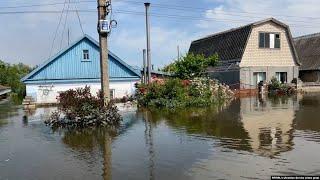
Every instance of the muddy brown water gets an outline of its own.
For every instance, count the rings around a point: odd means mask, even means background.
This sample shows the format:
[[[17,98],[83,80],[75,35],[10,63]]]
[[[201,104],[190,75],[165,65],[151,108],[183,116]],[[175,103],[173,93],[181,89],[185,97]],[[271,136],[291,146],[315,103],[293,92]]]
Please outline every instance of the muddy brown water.
[[[173,112],[166,110],[126,110],[122,112],[124,120],[122,127],[117,133],[102,128],[82,130],[59,130],[55,131],[44,125],[43,121],[53,108],[40,108],[33,112],[26,113],[20,107],[5,103],[0,103],[0,180],[9,179],[22,179],[27,180],[42,179],[173,179],[270,179],[270,175],[320,175],[320,94],[311,94],[292,97],[272,98],[260,99],[256,97],[237,99],[228,106],[217,108],[185,109]]]

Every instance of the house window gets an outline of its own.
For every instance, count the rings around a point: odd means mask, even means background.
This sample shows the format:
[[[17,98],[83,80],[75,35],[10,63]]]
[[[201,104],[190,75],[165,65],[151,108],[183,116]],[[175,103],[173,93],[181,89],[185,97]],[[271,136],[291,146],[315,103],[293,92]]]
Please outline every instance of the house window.
[[[83,59],[85,60],[89,60],[89,50],[83,50]]]
[[[263,32],[259,33],[259,48],[268,48],[275,49],[273,48],[279,49],[280,47],[280,34],[278,33],[261,33]]]
[[[114,99],[115,97],[115,90],[114,89],[110,89],[110,99]]]
[[[276,72],[276,77],[279,82],[283,83],[287,83],[287,72]]]
[[[254,81],[254,85],[258,85],[258,83],[262,81],[266,81],[266,72],[255,72],[253,73]]]

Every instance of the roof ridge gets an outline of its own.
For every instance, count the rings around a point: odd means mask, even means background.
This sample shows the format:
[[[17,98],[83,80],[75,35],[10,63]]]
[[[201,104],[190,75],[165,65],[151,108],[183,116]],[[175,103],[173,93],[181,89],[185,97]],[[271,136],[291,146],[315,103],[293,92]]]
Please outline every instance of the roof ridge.
[[[320,36],[320,32],[316,32],[318,33],[314,33],[300,36],[294,38],[294,40],[298,40],[303,39],[311,38]]]
[[[284,26],[288,26],[287,25],[276,19],[272,17],[268,18],[262,20],[256,21],[255,22],[240,26],[239,27],[233,28],[226,30],[222,31],[209,35],[203,37],[196,40],[192,41],[193,42],[191,43],[200,41],[205,40],[212,37],[223,34],[235,31],[246,27],[251,26],[257,25],[265,22],[272,21],[276,23],[280,24]]]
[[[235,31],[246,27],[254,25],[252,24],[254,23],[249,23],[251,24],[248,24],[234,28],[233,28],[226,30],[222,31],[212,34],[208,35],[193,41],[191,42],[196,42],[200,41],[205,40],[212,37],[223,34]]]

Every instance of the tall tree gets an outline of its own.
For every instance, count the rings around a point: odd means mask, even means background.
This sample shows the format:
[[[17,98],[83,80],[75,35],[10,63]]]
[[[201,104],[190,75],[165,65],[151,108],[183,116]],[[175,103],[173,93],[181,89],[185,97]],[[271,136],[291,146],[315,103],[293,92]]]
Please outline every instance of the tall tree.
[[[195,77],[199,77],[207,75],[206,74],[207,68],[211,66],[216,66],[218,62],[218,56],[217,54],[207,57],[201,54],[194,54],[190,53],[168,65],[163,68],[163,71],[172,73],[176,76],[182,79],[191,79]]]

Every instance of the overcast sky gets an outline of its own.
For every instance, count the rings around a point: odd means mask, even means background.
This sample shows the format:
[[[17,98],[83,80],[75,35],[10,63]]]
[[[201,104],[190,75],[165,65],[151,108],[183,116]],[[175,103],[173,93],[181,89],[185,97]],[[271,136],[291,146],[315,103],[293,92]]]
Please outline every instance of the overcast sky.
[[[276,18],[289,25],[294,36],[298,36],[311,33],[320,32],[320,4],[319,0],[208,0],[155,0],[151,1],[151,40],[152,62],[157,67],[161,67],[169,63],[177,57],[177,47],[179,44],[182,53],[186,53],[192,40],[214,33],[243,25],[266,18],[272,17]],[[65,0],[0,0],[0,59],[10,63],[15,63],[22,62],[34,66],[42,63],[49,57],[55,32],[59,21],[60,14],[1,14],[1,12],[24,11],[37,11],[62,10],[63,4],[47,6],[42,6],[11,8],[19,6],[38,4],[63,3]],[[113,29],[109,41],[109,49],[130,64],[141,66],[142,62],[142,49],[146,47],[145,32],[145,20],[143,15],[144,9],[143,1],[139,0],[113,0],[113,19],[117,20],[118,24],[117,28]],[[65,13],[55,41],[52,56],[60,49],[67,46],[67,42],[66,29],[70,29],[72,42],[82,36],[76,13],[69,13],[66,22],[65,20]],[[94,12],[80,12],[80,16],[85,33],[97,39],[96,23],[98,15]],[[72,10],[76,8],[82,10],[96,10],[96,0],[87,1],[79,0],[69,0],[72,2],[83,1],[77,4],[71,3],[69,7]],[[63,37],[62,35],[64,21],[66,24]]]

